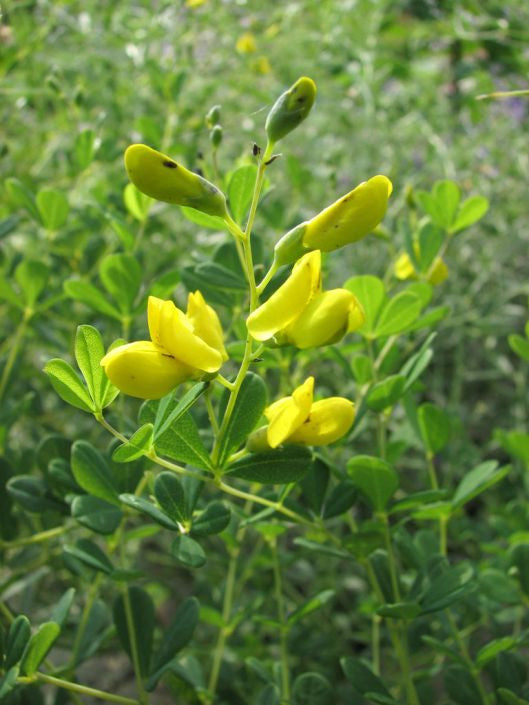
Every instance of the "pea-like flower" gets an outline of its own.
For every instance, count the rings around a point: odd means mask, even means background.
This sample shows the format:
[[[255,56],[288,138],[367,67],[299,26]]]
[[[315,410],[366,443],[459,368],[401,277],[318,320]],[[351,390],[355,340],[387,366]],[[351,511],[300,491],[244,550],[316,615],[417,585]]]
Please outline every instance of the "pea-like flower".
[[[187,310],[185,314],[171,301],[166,301],[150,296],[148,302],[148,323],[151,341],[138,341],[117,347],[104,356],[101,362],[107,375],[113,384],[126,394],[145,399],[159,399],[182,382],[217,372],[228,357],[223,342],[222,328],[216,312],[206,303],[201,292],[189,293]]]
[[[327,345],[338,341],[347,333],[358,329],[364,323],[365,317],[360,303],[352,293],[344,289],[321,291],[321,254],[318,249],[305,255],[294,265],[291,275],[284,284],[275,291],[267,301],[250,314],[247,320],[248,331],[253,338],[263,342],[273,339],[278,345],[290,344],[302,349]]]
[[[364,182],[332,204],[308,221],[302,223],[283,236],[275,246],[275,260],[277,265],[289,264],[309,250],[332,251],[359,240],[366,236],[382,221],[387,209],[388,200],[392,191],[392,183],[386,176],[378,175]]]
[[[292,394],[273,403],[264,411],[269,424],[255,431],[250,437],[247,446],[250,451],[259,451],[277,447],[282,444],[327,445],[334,442],[347,434],[353,424],[355,416],[355,408],[352,402],[342,397],[332,397],[313,402],[314,378],[310,376],[305,382],[294,390]]]
[[[124,157],[126,170],[131,181],[141,192],[157,200],[193,208],[211,215],[226,217],[227,209],[225,196],[216,186],[202,177],[190,171],[170,157],[143,144],[135,144],[128,147]]]

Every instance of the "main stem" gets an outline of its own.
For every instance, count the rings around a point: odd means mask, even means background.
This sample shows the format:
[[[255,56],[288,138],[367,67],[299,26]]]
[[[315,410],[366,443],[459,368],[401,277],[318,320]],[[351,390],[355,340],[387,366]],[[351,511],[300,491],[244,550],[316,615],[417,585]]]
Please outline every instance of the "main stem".
[[[290,701],[290,677],[288,657],[288,625],[286,619],[286,612],[283,598],[281,568],[277,546],[277,542],[274,538],[270,543],[272,551],[274,582],[274,589],[278,615],[278,620],[280,624],[280,643],[281,665],[281,701],[282,705],[287,705]]]

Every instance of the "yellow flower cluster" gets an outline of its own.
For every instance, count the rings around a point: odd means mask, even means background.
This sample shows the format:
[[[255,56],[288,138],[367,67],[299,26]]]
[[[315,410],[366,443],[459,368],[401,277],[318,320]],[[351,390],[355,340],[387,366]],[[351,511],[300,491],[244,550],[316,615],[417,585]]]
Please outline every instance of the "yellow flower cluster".
[[[364,322],[365,318],[363,310],[355,295],[344,289],[321,291],[321,254],[319,249],[306,254],[296,262],[290,276],[283,285],[276,290],[265,303],[252,312],[247,320],[248,331],[253,338],[261,342],[272,340],[279,344],[290,344],[302,349],[327,345],[338,341],[347,333],[358,329]]]
[[[248,450],[258,451],[277,447],[282,444],[327,445],[334,442],[345,435],[353,425],[355,414],[354,404],[347,399],[340,397],[332,397],[313,402],[314,378],[311,376],[288,396],[273,403],[264,412],[269,423],[252,434],[248,441]]]
[[[170,301],[166,301],[150,296],[148,302],[148,324],[151,341],[137,341],[120,346],[110,351],[101,361],[107,375],[113,384],[128,395],[145,399],[158,399],[165,395],[182,382],[217,372],[228,357],[224,347],[222,328],[216,312],[206,303],[201,292],[189,293],[187,310],[185,314]]]

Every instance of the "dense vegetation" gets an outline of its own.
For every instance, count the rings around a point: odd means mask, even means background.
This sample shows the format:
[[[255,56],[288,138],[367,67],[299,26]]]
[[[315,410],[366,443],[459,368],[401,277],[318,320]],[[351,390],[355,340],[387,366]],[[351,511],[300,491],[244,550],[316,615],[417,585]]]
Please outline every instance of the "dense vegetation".
[[[12,705],[74,702],[294,705],[393,703],[456,705],[522,705],[529,702],[528,635],[529,578],[528,281],[527,143],[529,7],[523,2],[398,0],[258,2],[34,2],[4,1],[0,27],[0,312],[0,627],[0,701]],[[314,345],[264,345],[247,338],[247,314],[288,282],[296,256],[272,272],[274,246],[281,237],[378,173],[394,184],[386,215],[370,234],[322,256],[323,290],[342,289],[359,302],[365,319]],[[181,309],[197,289],[219,315],[228,357],[220,376],[195,374],[159,402],[119,395],[98,364],[108,346],[147,339],[147,297],[174,301]],[[272,418],[271,403],[289,396],[312,375],[316,400],[339,396],[356,402],[355,425],[329,447],[303,441],[265,450],[251,433]],[[232,219],[148,198],[129,182],[122,156],[132,142],[149,145],[217,185],[227,196]],[[277,98],[302,75],[314,79],[318,93],[309,115],[268,152],[265,122]],[[255,287],[270,272],[269,286]]]

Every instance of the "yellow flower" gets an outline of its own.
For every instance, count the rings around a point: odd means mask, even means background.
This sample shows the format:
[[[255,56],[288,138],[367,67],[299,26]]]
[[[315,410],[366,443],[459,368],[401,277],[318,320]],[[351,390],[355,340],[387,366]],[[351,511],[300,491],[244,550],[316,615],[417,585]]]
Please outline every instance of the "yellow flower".
[[[438,285],[445,281],[448,276],[448,268],[442,257],[436,257],[423,277],[426,281],[433,285]],[[412,262],[408,254],[405,252],[399,255],[394,265],[394,272],[396,277],[401,280],[413,279],[417,279],[418,275]],[[418,243],[414,243],[414,248],[417,258],[419,255],[419,248]]]
[[[309,377],[304,383],[294,390],[292,394],[273,403],[265,411],[265,415],[268,420],[268,425],[256,431],[249,439],[248,448],[254,451],[264,450],[268,448],[275,448],[282,444],[327,445],[334,442],[346,434],[352,426],[355,416],[354,403],[342,397],[333,397],[313,402],[314,377]]]
[[[300,224],[283,236],[275,246],[275,258],[278,265],[291,263],[304,252],[317,249],[327,252],[337,249],[361,239],[371,232],[382,220],[386,212],[389,197],[392,191],[392,182],[384,175],[377,175],[364,182],[319,213],[310,220]]]
[[[252,63],[251,67],[257,74],[265,75],[269,74],[272,70],[271,64],[266,56],[258,56]]]
[[[257,49],[255,37],[252,33],[246,32],[237,39],[235,47],[237,51],[242,54],[254,53]]]
[[[166,155],[142,144],[135,144],[128,147],[124,157],[126,170],[131,181],[141,192],[155,199],[173,204],[190,207],[208,214],[225,217],[227,213],[226,200],[224,194],[214,185],[202,177],[190,171]]]
[[[347,333],[358,329],[364,323],[364,313],[359,302],[352,293],[344,289],[337,289],[325,292],[321,292],[321,254],[318,250],[305,254],[294,266],[291,274],[284,284],[275,291],[267,301],[250,314],[247,320],[248,331],[253,338],[263,342],[274,338],[277,344],[291,344],[301,349],[321,346],[333,343],[340,339]]]
[[[107,375],[113,384],[128,395],[146,399],[156,399],[162,397],[181,382],[217,372],[227,357],[223,342],[222,329],[217,315],[198,291],[189,295],[186,315],[170,301],[166,301],[150,296],[148,303],[148,323],[151,341],[139,341],[120,346],[109,352],[101,361]]]
[[[198,7],[204,4],[208,0],[186,0],[186,6],[192,8]]]

